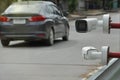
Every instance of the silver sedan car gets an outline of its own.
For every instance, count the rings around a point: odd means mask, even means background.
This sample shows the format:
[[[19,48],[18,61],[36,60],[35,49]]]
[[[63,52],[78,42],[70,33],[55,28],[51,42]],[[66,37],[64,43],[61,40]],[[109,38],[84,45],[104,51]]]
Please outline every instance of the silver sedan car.
[[[1,14],[0,19],[0,37],[2,45],[5,47],[9,45],[10,41],[17,40],[33,41],[44,40],[47,44],[48,45],[53,45],[56,38],[61,38],[66,41],[69,39],[69,25],[68,20],[63,14],[57,7],[54,3],[47,1],[23,1],[21,2],[17,2],[12,4]]]

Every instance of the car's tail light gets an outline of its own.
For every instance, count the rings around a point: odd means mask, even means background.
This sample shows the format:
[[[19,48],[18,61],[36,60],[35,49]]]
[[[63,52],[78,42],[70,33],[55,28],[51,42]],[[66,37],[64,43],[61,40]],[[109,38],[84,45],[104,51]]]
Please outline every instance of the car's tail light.
[[[37,34],[38,37],[45,37],[45,34]]]
[[[8,22],[10,20],[8,18],[4,16],[0,16],[0,22]]]
[[[33,22],[40,21],[44,21],[46,18],[44,16],[38,15],[40,16],[34,16],[29,19],[29,21]]]

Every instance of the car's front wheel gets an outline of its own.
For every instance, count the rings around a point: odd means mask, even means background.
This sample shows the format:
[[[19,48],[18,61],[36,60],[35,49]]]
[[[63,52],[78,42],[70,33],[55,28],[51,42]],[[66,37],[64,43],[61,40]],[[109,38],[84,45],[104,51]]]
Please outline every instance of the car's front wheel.
[[[10,41],[6,39],[2,39],[1,42],[2,46],[7,47],[9,45]]]
[[[64,41],[68,41],[69,39],[69,29],[70,28],[66,27],[65,37],[64,35],[62,38]]]
[[[46,41],[48,46],[52,46],[54,43],[54,33],[52,27],[49,32],[49,36],[47,40],[48,41]]]

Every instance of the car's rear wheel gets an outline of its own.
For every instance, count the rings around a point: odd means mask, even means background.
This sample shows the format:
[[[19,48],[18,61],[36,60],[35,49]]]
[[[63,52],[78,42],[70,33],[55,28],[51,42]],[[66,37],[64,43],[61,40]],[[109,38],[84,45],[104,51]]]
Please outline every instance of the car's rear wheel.
[[[52,27],[49,32],[49,36],[47,40],[48,41],[46,41],[48,46],[52,46],[54,43],[54,33]]]
[[[65,37],[64,35],[62,38],[64,41],[68,41],[69,39],[69,29],[70,28],[66,27]]]
[[[6,39],[2,39],[1,42],[2,46],[7,47],[9,45],[10,41]]]

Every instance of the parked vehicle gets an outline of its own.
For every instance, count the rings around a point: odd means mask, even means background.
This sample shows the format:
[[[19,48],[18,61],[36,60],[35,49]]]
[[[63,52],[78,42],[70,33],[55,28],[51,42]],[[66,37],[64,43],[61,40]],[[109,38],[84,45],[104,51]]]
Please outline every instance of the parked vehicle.
[[[69,25],[68,20],[63,14],[57,7],[54,3],[47,1],[24,1],[20,2],[17,2],[12,4],[1,14],[0,19],[0,34],[1,42],[4,47],[9,45],[10,41],[17,40],[33,41],[38,40],[45,40],[48,45],[53,45],[56,38],[60,38],[60,36],[63,40],[67,41],[69,37]]]

